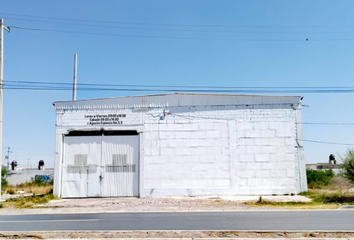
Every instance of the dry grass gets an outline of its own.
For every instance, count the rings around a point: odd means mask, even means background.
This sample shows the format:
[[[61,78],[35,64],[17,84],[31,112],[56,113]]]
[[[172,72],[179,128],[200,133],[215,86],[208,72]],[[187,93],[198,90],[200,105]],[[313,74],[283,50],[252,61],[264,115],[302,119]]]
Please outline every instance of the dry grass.
[[[280,208],[303,209],[336,209],[344,205],[354,205],[354,192],[350,193],[348,191],[349,189],[354,187],[347,179],[340,177],[333,177],[330,184],[328,186],[324,186],[320,189],[309,189],[309,191],[304,193],[299,194],[310,198],[313,202],[277,202],[265,201],[261,199],[256,202],[245,202],[244,204],[249,206],[258,207],[273,207]]]
[[[350,188],[354,188],[354,186],[348,179],[341,177],[333,177],[329,186],[329,188],[339,189],[345,191],[349,190]]]
[[[53,191],[53,185],[40,186],[32,185],[26,185],[22,184],[24,185],[10,186],[8,186],[4,188],[4,193],[15,194],[17,194],[18,191],[25,191],[25,193],[38,194],[47,194]]]
[[[13,194],[17,194],[19,191],[23,191],[28,194],[48,194],[52,192],[53,188],[53,181],[51,181],[46,183],[41,181],[30,181],[32,182],[27,182],[22,184],[16,185],[9,185],[3,188],[3,193]]]
[[[46,194],[48,195],[38,196],[35,195],[27,197],[23,197],[7,199],[5,202],[1,203],[0,208],[6,208],[10,207],[17,208],[31,208],[35,205],[40,204],[44,204],[52,200],[57,199],[52,195],[54,194]]]
[[[12,198],[8,199],[0,204],[1,208],[13,207],[14,208],[31,208],[37,204],[43,204],[53,199],[55,199],[52,193],[53,189],[53,181],[51,181],[46,183],[42,181],[37,179],[37,181],[28,182],[14,186],[10,185],[4,187],[3,192],[8,194],[17,195]],[[33,194],[29,197],[28,194]],[[27,194],[27,196],[23,195]]]
[[[326,203],[310,202],[280,202],[264,201],[260,201],[262,202],[256,201],[258,202],[246,202],[242,204],[244,204],[251,207],[270,207],[281,208],[300,209],[336,209],[342,205],[334,203],[330,203],[324,204]]]

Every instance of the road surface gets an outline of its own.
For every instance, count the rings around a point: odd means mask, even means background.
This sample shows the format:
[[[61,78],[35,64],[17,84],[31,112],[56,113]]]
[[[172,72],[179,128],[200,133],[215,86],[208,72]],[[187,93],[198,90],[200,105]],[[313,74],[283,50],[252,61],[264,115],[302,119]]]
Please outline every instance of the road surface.
[[[354,211],[346,210],[335,210],[333,211],[272,211],[206,212],[152,213],[108,213],[86,214],[54,214],[32,215],[20,215],[0,216],[0,231],[60,231],[64,230],[69,231],[90,231],[95,230],[99,231],[120,230],[232,230],[239,231],[243,230],[294,231],[304,230],[349,231],[354,231]]]

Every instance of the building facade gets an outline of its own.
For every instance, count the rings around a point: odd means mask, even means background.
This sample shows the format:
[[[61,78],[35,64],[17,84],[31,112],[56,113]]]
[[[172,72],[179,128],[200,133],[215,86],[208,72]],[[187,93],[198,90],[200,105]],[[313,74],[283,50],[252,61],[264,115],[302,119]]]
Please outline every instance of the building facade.
[[[301,102],[299,96],[258,96],[236,95],[194,94],[169,94],[55,102],[56,116],[56,144],[54,182],[54,195],[65,198],[74,197],[110,197],[131,196],[148,197],[171,196],[235,195],[286,194],[307,191],[306,175],[302,139],[302,125],[296,123],[301,122]]]

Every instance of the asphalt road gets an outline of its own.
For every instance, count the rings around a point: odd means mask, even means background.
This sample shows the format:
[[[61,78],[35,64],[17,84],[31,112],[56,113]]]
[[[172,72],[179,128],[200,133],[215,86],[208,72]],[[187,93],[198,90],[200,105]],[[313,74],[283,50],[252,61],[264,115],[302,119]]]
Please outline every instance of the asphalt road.
[[[273,211],[241,212],[207,212],[163,213],[109,213],[87,214],[56,214],[34,215],[20,215],[0,216],[0,231],[54,231],[99,230],[103,231],[114,230],[241,230],[266,230],[285,231],[312,230],[341,231],[354,231],[354,211],[336,210],[338,211]]]

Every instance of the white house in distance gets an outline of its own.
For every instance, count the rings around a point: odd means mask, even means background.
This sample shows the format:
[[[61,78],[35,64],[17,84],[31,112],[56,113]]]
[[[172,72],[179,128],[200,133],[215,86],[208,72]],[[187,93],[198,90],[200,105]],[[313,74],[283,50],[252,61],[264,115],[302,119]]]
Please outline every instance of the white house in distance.
[[[56,113],[56,145],[54,179],[54,195],[65,198],[76,197],[116,197],[127,196],[150,197],[173,196],[259,195],[299,193],[307,190],[305,163],[302,140],[302,125],[296,123],[301,122],[301,102],[299,96],[273,96],[194,94],[177,93],[168,94],[54,102]]]

